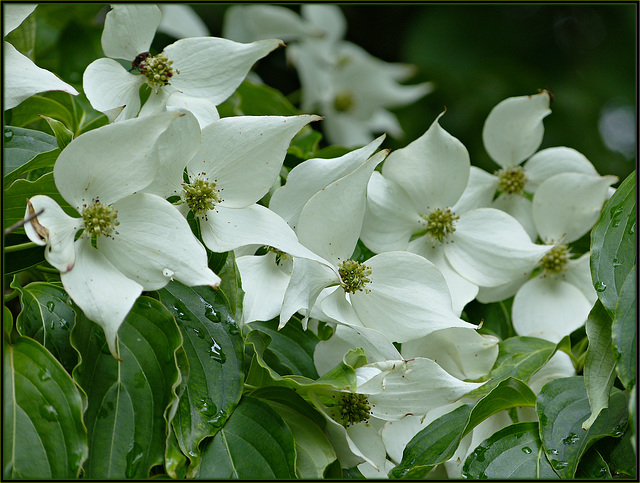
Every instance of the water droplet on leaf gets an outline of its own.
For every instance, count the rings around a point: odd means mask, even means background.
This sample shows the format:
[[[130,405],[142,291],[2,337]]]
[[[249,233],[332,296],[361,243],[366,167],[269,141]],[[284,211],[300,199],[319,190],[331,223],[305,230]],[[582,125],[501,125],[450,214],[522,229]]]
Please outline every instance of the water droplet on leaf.
[[[57,421],[58,414],[56,410],[53,406],[49,405],[43,405],[40,409],[40,413],[43,418],[50,422]]]
[[[144,457],[144,452],[141,445],[137,443],[134,443],[132,448],[127,454],[126,459],[126,463],[125,474],[127,478],[134,478],[137,472],[137,470]]]
[[[48,301],[46,304],[46,306],[49,312],[53,312],[55,308],[55,303],[52,301]]]
[[[531,448],[526,446],[524,447],[522,447],[522,452],[526,454],[531,454],[532,452]]]
[[[602,292],[606,290],[607,286],[604,282],[603,282],[598,281],[594,282],[594,289],[598,292]]]

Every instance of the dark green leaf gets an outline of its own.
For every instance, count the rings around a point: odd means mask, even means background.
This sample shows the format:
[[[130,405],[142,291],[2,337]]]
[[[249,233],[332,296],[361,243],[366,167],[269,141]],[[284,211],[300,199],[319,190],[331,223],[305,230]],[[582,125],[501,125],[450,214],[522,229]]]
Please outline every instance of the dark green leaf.
[[[34,53],[36,37],[36,29],[35,14],[31,13],[16,29],[8,33],[4,40],[10,43],[20,52],[32,60],[34,59]]]
[[[35,266],[44,262],[44,247],[40,246],[36,246],[9,253],[6,248],[31,242],[26,235],[21,235],[13,232],[5,236],[4,240],[5,244],[5,256],[4,261],[3,272],[5,276],[12,275]]]
[[[636,186],[636,175],[635,171],[623,181],[614,194],[604,206],[600,218],[592,230],[591,251],[591,274],[595,289],[604,306],[613,318],[621,289],[629,273],[636,264],[636,214],[635,210]]]
[[[238,88],[230,100],[225,104],[233,106],[233,114],[228,114],[228,108],[222,105],[220,109],[221,116],[228,115],[278,115],[282,116],[297,115],[302,113],[289,102],[285,96],[278,90],[266,85],[260,85],[254,84],[248,81],[244,81]]]
[[[6,341],[7,341],[13,329],[13,315],[9,308],[5,305],[3,310],[4,316],[3,320],[4,336]]]
[[[239,271],[235,262],[235,256],[233,251],[228,252],[223,266],[218,271],[214,270],[222,279],[219,290],[224,293],[230,309],[231,313],[235,320],[241,320],[242,314],[242,300],[244,293],[241,288],[240,276]]]
[[[44,152],[37,155],[29,161],[11,172],[5,176],[5,186],[9,186],[14,181],[19,178],[26,178],[31,173],[37,174],[41,170],[49,168],[52,169],[60,153],[60,149],[56,149]]]
[[[53,132],[55,136],[59,149],[62,150],[73,140],[73,132],[67,128],[64,123],[54,118],[45,116],[41,116],[46,121]]]
[[[633,444],[634,438],[629,427],[621,438],[606,437],[599,441],[594,445],[607,463],[613,476],[618,477],[623,477],[623,476],[635,478],[637,469],[637,460],[636,451]]]
[[[573,478],[580,460],[586,449],[599,439],[608,436],[622,437],[628,418],[628,400],[623,392],[616,390],[612,394],[607,408],[603,409],[598,417],[588,430],[582,429],[582,424],[591,413],[583,376],[554,379],[543,386],[538,396],[537,411],[540,424],[540,435],[548,458],[558,475],[563,478]]]
[[[506,340],[516,336],[511,323],[511,306],[514,298],[512,297],[503,301],[492,303],[484,304],[474,300],[465,306],[464,312],[471,323],[478,324],[483,323],[479,331],[481,334],[494,335],[502,340]]]
[[[89,437],[89,458],[84,467],[84,477],[102,479],[147,478],[152,467],[163,463],[167,437],[167,422],[164,415],[177,401],[175,390],[181,380],[176,358],[183,339],[171,313],[155,299],[144,296],[139,298],[119,329],[117,346],[121,361],[116,360],[110,353],[102,329],[78,311],[75,326],[72,332],[72,343],[81,355],[82,360],[73,373],[74,378],[87,393],[88,405],[85,416]]]
[[[366,479],[365,477],[360,471],[357,466],[356,467],[350,468],[346,468],[342,470],[342,478],[345,479]]]
[[[616,361],[617,359],[617,372],[620,379],[626,388],[630,389],[635,386],[637,374],[637,311],[636,307],[637,293],[636,266],[634,265],[621,289],[619,299],[617,304],[611,329],[612,333],[612,340]]]
[[[607,479],[611,479],[612,475],[606,462],[600,453],[593,447],[591,447],[586,451],[577,468],[575,478],[578,479],[594,479],[598,480]]]
[[[4,126],[4,150],[3,152],[4,176],[18,168],[41,153],[55,149],[58,147],[54,137],[40,131],[11,126]]]
[[[201,465],[198,477],[204,479],[287,479],[296,477],[295,466],[295,442],[290,429],[279,415],[265,403],[257,399],[245,395],[225,424],[203,448]]]
[[[4,344],[4,388],[3,437],[4,477],[11,479],[73,479],[79,477],[81,466],[88,454],[87,434],[82,417],[82,397],[70,376],[52,355],[37,342],[26,337],[19,337],[14,345]]]
[[[302,160],[306,160],[314,156],[322,136],[318,131],[316,131],[309,126],[305,126],[301,131],[294,136],[287,151],[287,153],[291,154]]]

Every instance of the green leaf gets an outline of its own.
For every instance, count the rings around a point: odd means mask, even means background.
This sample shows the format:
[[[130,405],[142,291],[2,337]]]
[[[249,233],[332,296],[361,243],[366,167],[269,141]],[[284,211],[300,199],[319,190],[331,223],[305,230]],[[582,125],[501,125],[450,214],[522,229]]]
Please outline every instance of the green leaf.
[[[424,478],[434,466],[450,459],[454,454],[459,445],[461,439],[480,423],[498,412],[517,407],[534,407],[536,402],[536,396],[526,384],[514,378],[507,378],[498,385],[474,405],[470,404],[461,406],[435,420],[414,436],[404,449],[402,462],[389,472],[389,476],[393,478]]]
[[[3,323],[5,340],[7,341],[13,329],[14,324],[13,323],[13,315],[10,309],[5,305],[3,313],[4,313]]]
[[[305,126],[301,131],[294,136],[287,151],[288,154],[291,154],[302,160],[306,160],[314,156],[320,142],[322,138],[322,134],[315,130],[310,126]]]
[[[44,247],[40,246],[35,246],[10,253],[6,249],[13,246],[29,243],[31,243],[29,239],[26,235],[22,235],[12,232],[5,236],[4,240],[5,244],[5,254],[3,272],[5,276],[15,274],[22,271],[27,270],[43,262],[44,262]]]
[[[613,347],[617,364],[617,373],[626,389],[630,389],[636,384],[637,358],[637,321],[636,317],[637,313],[636,304],[637,296],[636,267],[634,265],[621,289],[619,299],[615,309],[614,318],[611,329]]]
[[[200,443],[207,437],[216,434],[234,410],[242,394],[243,384],[243,341],[239,330],[221,293],[209,287],[188,287],[174,281],[158,292],[161,301],[176,318],[183,340],[183,347],[189,363],[189,379],[180,400],[177,412],[172,422],[179,446],[190,459],[191,465],[188,470],[188,476],[192,477],[197,473],[200,459]]]
[[[493,335],[502,340],[506,340],[516,336],[511,323],[511,309],[513,297],[503,301],[487,304],[483,304],[475,300],[466,305],[464,311],[468,320],[475,324],[482,324],[479,330],[480,334]]]
[[[248,81],[244,81],[238,88],[230,100],[223,105],[219,106],[220,116],[241,115],[249,115],[253,116],[268,115],[276,115],[283,116],[298,115],[302,113],[278,90],[263,84],[262,85],[254,84]],[[233,106],[230,114],[229,106]]]
[[[634,448],[634,437],[629,427],[624,435],[620,438],[607,437],[597,442],[594,446],[604,458],[614,477],[636,477],[636,467],[637,461],[636,452]]]
[[[546,458],[542,446],[538,433],[538,422],[525,422],[511,425],[498,431],[484,441],[468,456],[463,465],[462,476],[466,478],[481,479],[558,479]]]
[[[627,397],[623,392],[616,390],[612,394],[607,408],[603,409],[598,417],[588,430],[582,429],[582,424],[591,413],[583,376],[554,379],[543,386],[539,394],[536,408],[540,424],[540,434],[547,456],[557,474],[563,478],[573,478],[580,460],[586,449],[599,439],[608,436],[621,437],[628,418]]]
[[[490,381],[470,392],[467,397],[477,397],[486,394],[501,382],[509,377],[513,377],[527,383],[532,375],[545,365],[555,352],[557,345],[545,340],[532,337],[512,337],[512,338],[499,342],[499,354],[492,370],[489,375]]]
[[[636,262],[636,215],[635,208],[636,188],[636,175],[635,171],[623,181],[614,194],[604,206],[600,218],[592,230],[591,241],[591,273],[594,287],[601,302],[613,318],[621,289],[626,279]]]
[[[41,115],[46,121],[53,132],[55,136],[58,146],[62,151],[73,139],[73,132],[66,127],[65,124],[58,120],[51,117]]]
[[[222,280],[219,289],[225,296],[232,315],[235,320],[241,320],[242,312],[242,299],[244,294],[241,288],[240,275],[239,271],[235,262],[235,253],[231,251],[226,254],[224,265],[216,271],[211,266],[210,268],[221,277]]]
[[[29,161],[6,175],[4,179],[6,187],[19,178],[27,178],[32,173],[37,174],[49,168],[52,168],[48,171],[51,171],[60,153],[60,149],[56,147],[56,149],[44,152],[37,155]]]
[[[296,456],[294,439],[290,429],[279,415],[267,403],[245,395],[220,431],[204,446],[198,479],[283,479],[296,478],[295,463]]]
[[[585,453],[584,456],[581,460],[576,471],[575,479],[594,479],[598,480],[607,479],[611,479],[612,475],[606,462],[600,453],[593,447],[590,447]]]
[[[20,292],[20,300],[22,308],[16,319],[16,328],[21,335],[35,339],[51,352],[54,357],[59,360],[65,369],[70,373],[78,362],[78,355],[71,345],[70,340],[70,332],[74,324],[75,312],[68,303],[69,297],[65,290],[59,286],[50,283],[38,282],[31,283],[24,287],[22,287],[14,281],[10,286]]]
[[[88,460],[84,467],[86,478],[106,479],[147,478],[153,466],[163,464],[167,435],[167,423],[164,413],[178,401],[175,391],[180,381],[180,373],[176,362],[178,350],[182,342],[180,332],[171,313],[156,300],[143,296],[138,299],[118,331],[117,345],[121,362],[111,355],[102,329],[78,310],[76,325],[72,332],[72,342],[81,356],[81,362],[73,372],[74,378],[87,394],[88,402],[85,419],[88,430],[90,451]]]
[[[292,432],[296,446],[296,465],[298,478],[305,479],[322,479],[325,469],[338,457],[322,429],[326,426],[326,420],[311,406],[305,400],[290,389],[279,387],[264,387],[252,392],[250,396],[258,398],[268,403],[283,419]]]
[[[11,126],[4,126],[4,147],[3,156],[4,170],[3,175],[5,176],[32,159],[38,154],[58,148],[58,146],[54,137],[43,132]]]
[[[34,60],[34,55],[36,36],[36,27],[35,14],[31,13],[17,28],[7,34],[4,40],[10,43],[20,52],[32,60]]]
[[[26,337],[19,337],[14,345],[4,344],[4,390],[3,435],[4,477],[10,479],[70,479],[79,477],[81,466],[88,454],[87,432],[82,419],[82,399],[78,389],[69,375],[53,356],[37,342]]]

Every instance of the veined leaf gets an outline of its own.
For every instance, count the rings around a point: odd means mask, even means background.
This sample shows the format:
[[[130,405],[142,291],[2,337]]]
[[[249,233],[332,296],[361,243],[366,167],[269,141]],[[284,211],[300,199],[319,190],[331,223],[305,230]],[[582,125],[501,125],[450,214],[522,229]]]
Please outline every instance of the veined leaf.
[[[56,141],[54,137],[43,132],[34,130],[11,126],[4,126],[4,148],[3,157],[4,171],[3,176],[5,176],[34,158],[38,154],[58,148]]]
[[[617,363],[617,373],[625,387],[630,390],[635,386],[637,378],[637,310],[636,306],[637,300],[636,267],[634,265],[622,287],[614,315],[614,318],[611,329],[612,342]]]

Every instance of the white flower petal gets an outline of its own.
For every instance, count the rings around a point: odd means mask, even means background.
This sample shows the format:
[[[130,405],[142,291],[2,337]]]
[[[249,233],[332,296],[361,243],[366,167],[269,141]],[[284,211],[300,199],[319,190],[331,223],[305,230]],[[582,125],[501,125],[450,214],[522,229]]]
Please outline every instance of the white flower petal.
[[[339,260],[343,261],[349,259],[355,248],[361,231],[366,203],[366,188],[374,168],[386,157],[387,151],[379,151],[351,173],[336,181],[314,195],[305,205],[301,213],[296,231],[300,242],[317,254],[337,265]]]
[[[280,40],[272,39],[258,41],[248,44],[242,44],[225,39],[212,37],[194,37],[179,40],[164,49],[165,54],[174,62],[173,67],[180,72],[172,77],[171,84],[174,88],[190,96],[206,98],[217,105],[227,99],[236,89],[244,79],[254,63],[282,44]]]
[[[521,286],[529,280],[531,274],[531,270],[521,277],[509,283],[493,287],[480,287],[475,299],[484,304],[502,301],[515,295]]]
[[[569,355],[561,351],[557,351],[541,369],[532,376],[528,384],[530,388],[534,393],[538,394],[542,387],[548,382],[554,379],[565,377],[575,376],[576,372],[570,357]]]
[[[320,305],[321,313],[316,318],[330,322],[336,322],[340,324],[344,324],[351,327],[362,327],[363,325],[358,317],[349,301],[347,300],[345,290],[341,287],[332,287],[324,290],[318,298],[314,307],[315,310]],[[321,315],[327,315],[328,319],[323,318]]]
[[[589,231],[599,218],[602,207],[607,199],[609,186],[619,179],[615,176],[595,176],[579,173],[561,173],[546,180],[540,185],[533,198],[533,218],[540,236],[545,243],[554,243],[562,241],[568,243],[578,239]]]
[[[4,67],[3,100],[4,110],[14,108],[26,99],[38,93],[55,90],[66,92],[72,95],[78,95],[77,90],[70,85],[64,82],[51,72],[35,65],[29,58],[22,54],[9,43],[4,41],[3,59]]]
[[[288,174],[286,184],[275,191],[269,202],[269,208],[280,215],[295,229],[300,213],[307,202],[314,194],[351,172],[364,163],[378,149],[385,137],[381,136],[368,145],[350,152],[340,157],[327,159],[323,158],[315,158],[309,159],[295,166]]]
[[[410,359],[417,357],[429,358],[436,362],[451,375],[460,379],[474,380],[487,375],[493,367],[498,355],[498,345],[499,339],[495,337],[478,333],[477,330],[455,327],[436,331],[423,338],[407,342],[402,344],[402,352],[403,358]]]
[[[54,267],[63,273],[72,269],[75,263],[75,254],[74,243],[75,235],[83,226],[82,219],[68,216],[60,207],[56,201],[45,195],[37,195],[27,200],[25,218],[44,210],[41,214],[24,225],[25,232],[31,241],[39,245],[47,245],[44,255],[46,260]]]
[[[566,147],[553,147],[539,151],[526,161],[523,166],[528,180],[525,186],[525,190],[533,194],[542,182],[554,175],[564,172],[571,172],[582,173],[594,176],[600,176],[595,168],[586,157],[574,149]]]
[[[366,261],[366,265],[371,267],[370,283],[365,287],[371,291],[367,293],[361,291],[350,295],[351,303],[364,326],[378,330],[394,342],[404,342],[422,337],[436,330],[452,327],[476,327],[458,318],[453,312],[450,297],[445,279],[439,271],[432,263],[420,256],[407,252],[387,252],[375,256]]]
[[[584,324],[591,309],[592,305],[578,288],[555,277],[549,277],[537,276],[522,286],[514,298],[512,309],[512,319],[514,329],[518,335],[543,338],[552,342],[559,342],[564,336],[568,335]]]
[[[456,225],[456,230],[452,235],[452,242],[444,245],[445,256],[453,268],[461,275],[479,286],[496,286],[511,282],[533,269],[542,256],[552,248],[548,246],[534,244],[520,223],[507,213],[491,208],[480,208],[462,214]]]
[[[506,212],[517,220],[521,224],[528,234],[532,241],[536,241],[538,237],[538,233],[533,219],[532,206],[532,202],[528,199],[521,195],[505,193],[503,193],[496,198],[490,205],[490,207]]]
[[[366,467],[371,469],[371,473],[378,474],[384,470],[386,459],[386,449],[376,426],[377,419],[371,418],[366,424],[362,423],[351,425],[347,428],[347,433],[351,439],[365,455],[369,458],[371,462],[361,464],[359,467]],[[382,422],[378,423],[381,427]],[[365,472],[370,473],[366,469]]]
[[[138,54],[148,52],[157,28],[160,23],[162,14],[158,6],[151,4],[113,4],[111,11],[107,13],[101,40],[104,53],[108,57],[133,61]]]
[[[593,306],[597,299],[597,294],[595,290],[591,279],[590,260],[590,252],[588,252],[576,259],[569,259],[567,263],[566,270],[563,274],[565,280],[580,289],[587,299]]]
[[[285,42],[311,36],[322,36],[323,31],[298,15],[298,14],[289,8],[275,5],[233,5],[225,11],[223,30],[223,37],[239,42],[250,42],[256,40],[275,38],[281,39]]]
[[[443,113],[437,118],[423,135],[404,148],[392,152],[388,157],[383,166],[382,173],[386,178],[394,181],[402,187],[409,195],[416,210],[425,212],[438,208],[452,207],[460,197],[468,183],[470,166],[469,154],[463,144],[444,130],[438,122]]]
[[[203,128],[220,119],[220,116],[216,106],[212,101],[208,99],[189,96],[181,92],[175,91],[177,92],[172,93],[167,102],[165,107],[169,110],[178,110],[185,109],[193,113],[197,119],[201,128]]]
[[[169,202],[155,195],[143,193],[137,193],[121,199],[112,205],[118,210],[119,224],[112,238],[99,237],[97,241],[98,249],[125,275],[141,284],[145,290],[156,290],[165,286],[170,281],[165,274],[165,268],[174,273],[173,278],[188,286],[206,285],[219,286],[220,278],[207,267],[207,251],[192,233],[187,221]]]
[[[552,112],[549,108],[550,96],[546,90],[536,95],[513,97],[504,100],[494,107],[488,116],[485,122],[482,135],[485,148],[493,160],[502,167],[516,166],[534,153],[541,144],[544,132],[543,118]]]
[[[498,184],[498,177],[475,166],[470,166],[469,180],[467,186],[461,196],[452,208],[455,213],[460,214],[473,209],[484,207],[489,207],[497,190]]]
[[[347,27],[347,21],[339,6],[327,4],[303,4],[301,7],[301,16],[313,24],[323,29],[328,39],[339,39],[344,37]]]
[[[210,33],[205,23],[190,5],[168,4],[159,4],[162,14],[162,18],[157,30],[177,38],[209,36]]]
[[[367,189],[367,201],[362,230],[360,237],[364,244],[375,253],[406,249],[412,234],[423,228],[422,219],[416,210],[408,194],[396,183],[384,177],[379,172],[374,171],[369,181]]]
[[[276,253],[268,253],[264,256],[243,256],[235,259],[241,276],[242,288],[244,292],[242,322],[246,323],[259,320],[264,321],[273,319],[279,315],[287,286],[291,275],[286,273],[276,264]]]
[[[140,87],[146,83],[146,78],[142,75],[135,75],[129,72],[114,59],[102,58],[91,63],[86,69],[83,75],[83,86],[85,93],[91,104],[96,110],[110,114],[110,121],[116,119],[121,120],[133,118],[137,115],[140,109],[140,98],[139,93]],[[121,107],[121,111],[111,112]],[[112,118],[113,114],[117,116]]]
[[[117,359],[116,339],[117,331],[142,291],[142,286],[128,278],[115,268],[98,250],[91,246],[90,240],[86,238],[81,238],[75,242],[76,254],[76,263],[72,270],[61,274],[61,280],[65,289],[74,302],[78,305],[89,319],[95,322],[103,328],[111,352]]]
[[[18,3],[7,3],[3,5],[3,35],[6,35],[20,26],[25,19],[34,11],[38,4]]]
[[[336,112],[331,104],[326,104],[320,109],[325,117],[323,124],[323,129],[328,142],[334,145],[343,146],[349,148],[364,146],[372,141],[374,137],[372,130],[367,125],[365,121],[356,118],[344,112]]]

